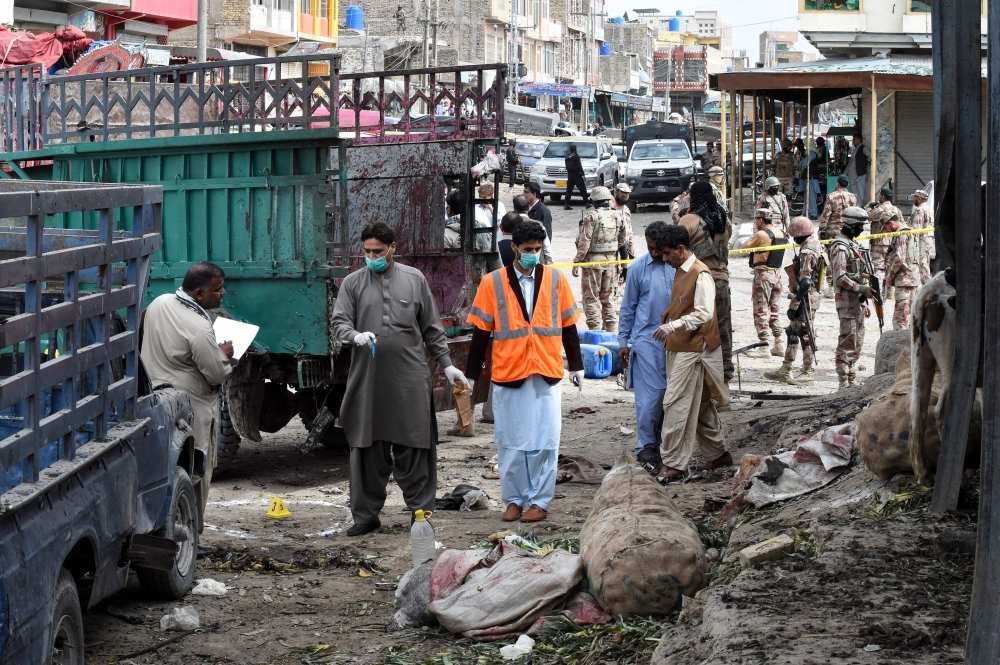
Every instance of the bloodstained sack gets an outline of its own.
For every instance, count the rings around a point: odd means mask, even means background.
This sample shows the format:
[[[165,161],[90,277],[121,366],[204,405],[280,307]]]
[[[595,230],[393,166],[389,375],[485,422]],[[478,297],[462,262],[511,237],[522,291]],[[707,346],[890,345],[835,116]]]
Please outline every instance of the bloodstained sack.
[[[706,584],[706,563],[704,547],[696,529],[675,507],[666,490],[638,465],[621,460],[606,476],[594,499],[594,508],[582,527],[580,538],[581,555],[586,569],[591,592],[608,612],[615,616],[645,615],[664,616],[680,608],[682,596],[692,596]]]

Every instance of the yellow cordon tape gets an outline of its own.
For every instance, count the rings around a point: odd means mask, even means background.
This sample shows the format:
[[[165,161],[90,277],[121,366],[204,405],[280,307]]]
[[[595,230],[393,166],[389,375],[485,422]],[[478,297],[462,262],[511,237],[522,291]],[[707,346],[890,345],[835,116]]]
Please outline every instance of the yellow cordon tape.
[[[862,236],[854,239],[856,243],[860,242],[907,235],[934,233],[934,227],[915,229]],[[633,259],[575,263],[559,263],[553,264],[549,267],[562,269],[569,268],[620,265],[626,265],[631,263]],[[799,246],[792,244],[785,244],[765,247],[743,248],[729,249],[729,256],[737,256],[774,250],[793,249]],[[825,245],[831,243],[832,239],[818,241]]]

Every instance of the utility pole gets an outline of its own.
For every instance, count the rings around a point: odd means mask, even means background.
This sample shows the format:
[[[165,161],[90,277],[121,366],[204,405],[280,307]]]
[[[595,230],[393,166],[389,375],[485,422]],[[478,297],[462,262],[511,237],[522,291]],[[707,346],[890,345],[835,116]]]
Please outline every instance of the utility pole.
[[[670,89],[673,78],[673,53],[674,47],[672,44],[669,49],[668,66],[667,79],[665,93],[665,120],[669,119],[671,112]]]
[[[518,101],[518,66],[519,62],[518,57],[519,29],[518,0],[511,0],[511,12],[512,40],[510,49],[509,68],[509,75],[510,85],[508,86],[510,101],[516,105]]]
[[[434,15],[434,21],[432,25],[433,59],[433,66],[438,67],[438,37],[439,13],[439,6],[440,0],[435,0]]]
[[[208,16],[208,0],[198,0],[197,10],[198,12],[198,20],[196,38],[196,58],[197,62],[202,63],[207,61],[207,38]]]
[[[584,86],[587,87],[587,99],[585,117],[580,124],[582,130],[590,121],[590,83],[589,79],[590,71],[590,64],[593,51],[593,41],[594,19],[599,16],[602,19],[608,15],[604,13],[597,14],[593,11],[593,7],[590,0],[586,0],[588,3],[588,12],[572,12],[571,15],[586,16],[588,23],[585,30],[584,77]]]

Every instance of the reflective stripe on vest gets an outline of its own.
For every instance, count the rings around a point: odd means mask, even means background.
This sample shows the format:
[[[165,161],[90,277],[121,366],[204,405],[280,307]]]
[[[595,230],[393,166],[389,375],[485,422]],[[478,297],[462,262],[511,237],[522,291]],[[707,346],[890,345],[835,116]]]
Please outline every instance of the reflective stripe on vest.
[[[494,340],[508,340],[526,337],[531,332],[539,336],[562,336],[561,322],[573,314],[576,310],[575,303],[563,313],[566,314],[560,318],[558,289],[559,283],[562,278],[561,272],[557,270],[551,270],[551,287],[550,291],[551,309],[551,320],[558,325],[551,327],[535,326],[529,319],[527,327],[511,331],[508,314],[508,304],[506,300],[506,293],[503,287],[503,276],[507,271],[499,270],[493,272],[494,287],[497,299],[500,330],[493,333]],[[485,316],[476,308],[475,313],[488,323],[493,323],[492,317]],[[540,288],[541,284],[536,284],[535,289]],[[530,318],[534,319],[534,310]],[[515,302],[514,307],[519,305]]]

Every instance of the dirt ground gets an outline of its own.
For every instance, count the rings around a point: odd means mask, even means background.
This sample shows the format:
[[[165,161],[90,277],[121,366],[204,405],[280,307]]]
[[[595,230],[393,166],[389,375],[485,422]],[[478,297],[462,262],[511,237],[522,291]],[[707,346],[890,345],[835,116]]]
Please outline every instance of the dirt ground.
[[[88,663],[163,663],[224,662],[499,663],[497,644],[473,648],[434,631],[389,631],[395,583],[410,567],[408,520],[398,487],[391,483],[380,531],[354,540],[343,535],[351,520],[347,505],[348,453],[321,448],[305,456],[295,448],[306,432],[295,424],[257,444],[244,442],[235,460],[216,471],[201,544],[216,548],[212,556],[199,562],[197,577],[223,581],[230,590],[221,598],[190,595],[175,604],[146,599],[133,578],[127,589],[85,614]],[[648,662],[662,629],[668,628],[656,657],[664,663],[937,663],[960,658],[972,573],[975,516],[967,509],[958,516],[938,519],[923,513],[924,493],[905,494],[900,483],[884,484],[859,468],[808,499],[744,515],[702,601],[706,604],[702,624],[674,625],[676,617],[648,624],[632,654],[603,662]],[[820,350],[816,386],[794,387],[763,381],[762,372],[780,365],[780,359],[740,359],[742,390],[818,396],[799,400],[756,400],[738,397],[724,419],[732,455],[770,452],[811,431],[854,418],[885,378],[877,376],[868,386],[837,394],[833,360],[837,323],[831,300],[824,300],[817,322]],[[608,466],[635,445],[634,398],[611,379],[586,381],[581,393],[564,381],[562,453],[582,454]],[[432,519],[438,539],[447,547],[465,549],[508,526],[500,520],[499,483],[481,477],[495,453],[491,426],[477,422],[476,438],[442,437],[439,449],[438,496],[465,482],[484,489],[494,501],[488,512],[439,511]],[[674,499],[703,529],[706,541],[723,546],[729,532],[710,509],[729,496],[731,469],[697,481],[674,486]],[[596,485],[560,484],[548,518],[531,529],[540,539],[575,538],[589,512]],[[741,573],[732,558],[735,549],[783,532],[798,534],[799,552],[785,561]],[[736,348],[756,341],[750,302],[750,271],[743,260],[733,260],[732,290]],[[159,629],[159,618],[175,607],[191,605],[200,612],[202,626],[212,627],[143,655],[122,658],[174,636]],[[580,208],[567,212],[553,204],[556,260],[571,261]],[[653,220],[670,218],[665,207],[642,208],[633,217],[638,251],[645,252],[642,231]],[[581,648],[564,650],[562,662],[586,662],[600,635],[583,633]],[[861,379],[872,372],[878,325],[869,323]],[[277,522],[264,516],[272,497],[282,497],[293,516]],[[455,413],[440,413],[437,420],[442,434],[455,424]],[[510,191],[504,186],[501,196],[510,208]],[[975,506],[976,496],[968,493],[965,505]],[[595,413],[574,413],[586,405]],[[580,280],[571,279],[578,296]]]

